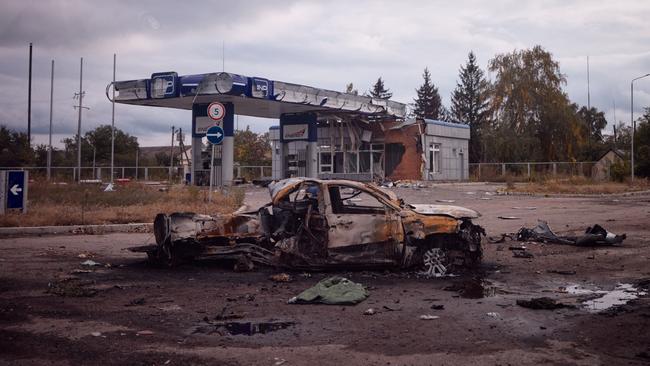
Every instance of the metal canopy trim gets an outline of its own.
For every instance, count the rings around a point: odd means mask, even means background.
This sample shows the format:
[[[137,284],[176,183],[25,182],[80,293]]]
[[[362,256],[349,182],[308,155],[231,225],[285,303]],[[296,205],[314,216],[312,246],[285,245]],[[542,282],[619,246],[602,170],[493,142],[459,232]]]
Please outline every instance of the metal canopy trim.
[[[259,117],[279,118],[281,114],[312,112],[340,112],[391,116],[397,118],[406,118],[406,105],[395,101],[356,95],[256,77],[249,77],[225,72],[180,76],[173,72],[154,73],[150,79],[118,81],[107,86],[107,97],[110,101],[109,88],[114,85],[116,103],[192,110],[192,104],[208,104],[215,101],[237,103],[237,114]]]

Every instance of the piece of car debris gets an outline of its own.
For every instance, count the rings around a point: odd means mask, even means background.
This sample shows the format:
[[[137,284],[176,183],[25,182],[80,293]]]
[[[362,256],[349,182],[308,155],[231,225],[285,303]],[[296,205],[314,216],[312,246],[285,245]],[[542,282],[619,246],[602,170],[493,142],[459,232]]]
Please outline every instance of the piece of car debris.
[[[432,306],[431,304],[431,309],[436,310],[444,310],[444,305],[440,304],[433,304]]]
[[[518,206],[514,206],[516,207],[512,207],[512,209],[519,210],[536,210],[537,208],[538,207],[532,206],[523,206],[525,207]]]
[[[511,216],[498,216],[499,219],[506,220],[519,220],[520,218],[521,217]]]
[[[270,276],[269,279],[275,282],[290,282],[293,280],[291,276],[289,274],[285,273],[278,273],[280,274],[275,274]]]
[[[436,199],[436,202],[445,203],[453,203],[457,202],[455,200],[447,199]]]
[[[424,320],[430,320],[439,319],[440,317],[438,316],[426,314],[419,316],[419,319]]]

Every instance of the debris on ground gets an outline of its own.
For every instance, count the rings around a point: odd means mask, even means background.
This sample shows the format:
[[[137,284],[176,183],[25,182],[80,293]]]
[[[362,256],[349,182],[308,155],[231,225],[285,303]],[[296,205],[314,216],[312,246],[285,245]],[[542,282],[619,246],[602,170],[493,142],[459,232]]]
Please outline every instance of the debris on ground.
[[[91,332],[90,334],[94,337],[98,337],[102,336],[102,333],[100,332]]]
[[[215,322],[207,321],[208,325],[202,325],[195,328],[192,333],[209,334],[213,334],[215,333],[221,335],[227,334],[232,335],[240,335],[251,336],[257,334],[265,334],[288,328],[295,325],[295,322],[287,321],[278,321],[273,320],[265,322]]]
[[[506,220],[519,220],[520,218],[521,217],[511,216],[498,216],[499,219]]]
[[[431,309],[436,310],[444,310],[444,305],[440,304],[433,304],[432,306],[431,304]]]
[[[137,298],[132,300],[127,304],[124,306],[135,306],[144,305],[146,300],[144,299],[146,298]]]
[[[86,287],[93,282],[87,281],[82,281],[76,278],[65,278],[60,280],[53,282],[48,283],[48,288],[47,292],[50,293],[61,296],[76,297],[91,297],[97,294],[97,290],[92,288]]]
[[[519,210],[535,210],[538,208],[534,206],[527,206],[523,207],[515,206],[516,207],[512,207],[512,209]]]
[[[532,298],[529,300],[517,300],[516,304],[522,307],[539,310],[552,310],[562,308],[569,308],[573,309],[576,306],[558,302],[552,298],[546,297],[541,297],[539,298]]]
[[[516,250],[518,251],[513,251],[513,258],[533,258],[534,256],[534,255],[526,250]]]
[[[147,330],[141,330],[143,331],[138,331],[136,334],[136,336],[151,335],[155,334],[154,333],[153,331]]]
[[[426,314],[425,314],[418,317],[422,320],[430,320],[439,319],[440,317],[438,316]]]
[[[495,318],[499,318],[501,317],[499,313],[497,312],[488,312],[486,315],[489,317]]]
[[[576,273],[576,271],[572,270],[547,270],[547,273],[551,273],[565,275],[575,275]]]
[[[91,260],[87,260],[83,262],[82,261],[81,265],[86,266],[92,267],[93,266],[100,266],[101,264],[101,263]]]
[[[457,202],[455,200],[447,199],[436,199],[436,202],[443,203],[453,203]]]
[[[271,281],[278,282],[291,282],[293,279],[289,274],[285,273],[278,273],[280,274],[275,274],[270,276],[269,278]]]
[[[553,232],[545,221],[539,220],[537,226],[531,229],[523,227],[516,234],[516,240],[521,241],[532,241],[546,243],[564,244],[568,245],[587,246],[615,245],[623,242],[626,238],[626,234],[619,235],[609,232],[601,226],[597,224],[592,227],[587,228],[584,235],[578,236],[559,236]]]
[[[290,299],[287,303],[294,304],[307,304],[320,303],[334,305],[353,305],[364,301],[370,294],[363,285],[353,282],[343,277],[333,276],[320,281],[314,286],[304,291],[298,295]]]
[[[373,308],[369,308],[363,312],[363,315],[374,315],[378,312]]]

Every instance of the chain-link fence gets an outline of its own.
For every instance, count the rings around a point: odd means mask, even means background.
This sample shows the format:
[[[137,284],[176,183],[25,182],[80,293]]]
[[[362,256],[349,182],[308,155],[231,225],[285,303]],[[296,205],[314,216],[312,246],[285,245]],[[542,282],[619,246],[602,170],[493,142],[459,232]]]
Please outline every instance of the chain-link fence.
[[[180,167],[148,166],[120,166],[113,169],[113,179],[125,179],[147,181],[163,181],[182,182],[187,178],[184,174],[184,169]],[[79,173],[81,180],[86,181],[110,182],[111,167],[83,167],[79,169],[76,167],[51,167],[50,174],[50,180],[54,182],[67,182],[69,183],[77,181]],[[267,178],[271,176],[272,166],[235,166],[234,173],[235,178],[241,178],[247,181]],[[47,179],[47,167],[0,167],[0,170],[28,170],[30,173],[30,179],[43,180]]]
[[[523,181],[531,180],[544,179],[551,177],[576,176],[592,177],[592,169],[597,162],[523,162],[519,163],[475,163],[469,164],[469,169],[470,179],[476,181],[504,181],[508,179]]]

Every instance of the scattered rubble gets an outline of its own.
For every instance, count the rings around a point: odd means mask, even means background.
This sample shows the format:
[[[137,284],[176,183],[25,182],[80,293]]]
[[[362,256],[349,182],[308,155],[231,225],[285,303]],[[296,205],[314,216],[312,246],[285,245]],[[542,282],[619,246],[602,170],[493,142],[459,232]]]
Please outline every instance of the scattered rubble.
[[[72,277],[68,277],[52,282],[48,283],[48,288],[47,292],[50,293],[61,296],[74,297],[91,297],[96,295],[98,291],[94,289],[87,286],[93,283],[90,281],[83,281],[77,278]]]

